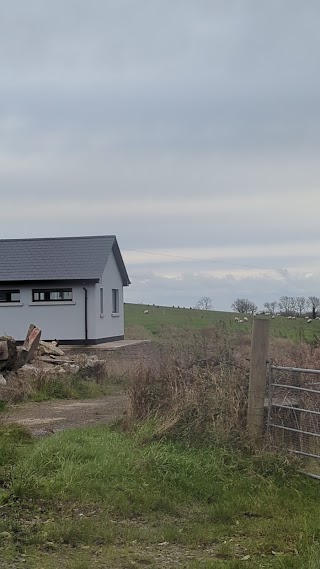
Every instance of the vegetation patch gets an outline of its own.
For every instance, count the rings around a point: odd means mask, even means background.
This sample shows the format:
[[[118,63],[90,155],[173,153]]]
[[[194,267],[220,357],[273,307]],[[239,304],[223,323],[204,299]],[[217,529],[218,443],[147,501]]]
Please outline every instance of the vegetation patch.
[[[316,568],[314,561],[320,556],[320,502],[317,482],[300,476],[284,458],[246,454],[212,445],[206,448],[168,441],[146,442],[145,432],[139,430],[129,435],[114,429],[99,427],[64,432],[46,439],[34,441],[23,430],[14,428],[2,429],[0,436],[2,485],[0,531],[1,549],[0,556],[1,566],[10,568],[23,566],[37,569],[58,567],[113,567],[121,569],[133,566],[196,568],[200,567],[237,568]]]

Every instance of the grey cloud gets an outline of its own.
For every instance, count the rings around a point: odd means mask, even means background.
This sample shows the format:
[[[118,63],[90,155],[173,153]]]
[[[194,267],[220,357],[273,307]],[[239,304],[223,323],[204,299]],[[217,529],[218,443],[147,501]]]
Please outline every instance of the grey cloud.
[[[6,8],[3,23],[3,67],[2,84],[3,110],[22,116],[28,116],[36,129],[74,129],[76,137],[79,132],[87,132],[88,136],[105,129],[111,129],[115,146],[130,150],[147,147],[181,149],[230,148],[278,145],[305,147],[319,144],[319,89],[317,54],[320,46],[315,16],[319,11],[315,2],[309,2],[309,11],[297,1],[277,3],[269,2],[267,7],[252,1],[222,3],[202,1],[195,6],[193,2],[130,2],[74,2],[70,0],[64,3],[30,2],[28,11],[18,10],[15,1]],[[14,74],[22,85],[15,87]],[[38,79],[33,83],[27,80],[34,75]],[[16,35],[9,34],[12,28],[16,29]],[[9,62],[10,73],[5,74]]]
[[[316,0],[271,0],[265,3],[254,0],[81,0],[11,0],[2,4],[0,27],[0,177],[2,210],[8,203],[25,212],[25,217],[1,219],[1,237],[10,237],[65,234],[116,233],[122,247],[143,249],[238,244],[270,244],[270,257],[249,259],[242,255],[234,263],[287,266],[288,258],[272,254],[276,243],[319,240],[318,210],[320,201],[310,190],[319,188],[320,80],[318,69],[320,7]],[[152,295],[177,303],[191,303],[214,286],[222,305],[227,305],[240,283],[233,278],[208,280],[202,275],[194,277],[191,266],[181,282],[152,276],[149,283],[141,283],[139,275],[148,265],[141,263],[134,286],[127,293],[133,298]],[[240,195],[249,208],[238,213],[230,200],[230,210],[216,215],[212,212],[166,215],[155,210],[147,215],[136,212],[131,216],[111,213],[113,201],[135,199],[140,203],[150,199],[162,200],[170,206],[171,201]],[[243,291],[252,296],[269,291],[307,290],[305,281],[291,274],[278,282],[267,277],[242,281]],[[85,204],[110,202],[110,210],[96,215],[82,215]],[[253,208],[249,197],[267,196],[274,209],[267,215],[262,202]],[[25,204],[39,211],[48,208],[44,216],[32,217]],[[63,216],[63,205],[72,202],[73,216]],[[293,262],[294,266],[303,265],[305,258],[300,253]],[[61,210],[50,215],[50,208],[59,203]],[[194,264],[193,272],[205,270],[204,265]]]
[[[215,308],[219,310],[229,310],[234,299],[240,297],[248,297],[262,308],[265,301],[278,300],[282,295],[295,296],[305,296],[314,295],[319,296],[319,273],[309,278],[302,277],[294,273],[287,273],[284,279],[274,279],[266,274],[259,277],[250,277],[239,280],[230,275],[223,278],[206,277],[200,274],[195,275],[186,273],[179,280],[163,277],[151,273],[141,274],[132,272],[133,285],[125,291],[125,298],[127,302],[142,302],[168,305],[193,306],[201,296],[210,296],[213,300]]]

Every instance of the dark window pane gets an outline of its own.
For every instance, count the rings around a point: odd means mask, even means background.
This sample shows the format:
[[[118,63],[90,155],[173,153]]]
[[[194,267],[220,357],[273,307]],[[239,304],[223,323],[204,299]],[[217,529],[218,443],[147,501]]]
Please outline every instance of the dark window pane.
[[[18,290],[1,290],[0,293],[0,302],[6,303],[15,302],[19,302],[20,300],[20,291]]]
[[[100,314],[104,315],[104,303],[103,292],[103,288],[100,288]]]
[[[112,289],[112,312],[117,314],[119,311],[119,290],[117,289]]]
[[[34,289],[32,298],[34,302],[47,302],[68,301],[72,301],[72,289]]]

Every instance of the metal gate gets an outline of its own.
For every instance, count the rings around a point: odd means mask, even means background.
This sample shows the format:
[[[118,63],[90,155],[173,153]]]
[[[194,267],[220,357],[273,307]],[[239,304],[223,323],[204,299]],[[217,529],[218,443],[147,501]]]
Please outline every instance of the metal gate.
[[[286,367],[269,364],[268,369],[269,390],[268,401],[267,433],[272,447],[297,455],[301,458],[303,471],[312,476],[320,479],[320,370]]]

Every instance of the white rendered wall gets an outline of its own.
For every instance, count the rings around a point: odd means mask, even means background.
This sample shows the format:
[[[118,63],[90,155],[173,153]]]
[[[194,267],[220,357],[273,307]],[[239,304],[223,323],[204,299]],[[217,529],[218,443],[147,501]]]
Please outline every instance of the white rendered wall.
[[[109,257],[109,258],[100,283],[96,283],[96,307],[95,311],[96,315],[96,338],[104,338],[124,336],[124,317],[123,294],[123,285],[121,276],[116,261],[112,252]],[[116,316],[112,314],[112,289],[119,289],[119,312]],[[100,311],[100,288],[103,288],[104,308],[102,315]]]
[[[1,286],[0,289],[20,289],[20,303],[16,305],[12,303],[0,304],[0,335],[9,334],[19,341],[24,339],[29,326],[32,323],[40,327],[42,331],[42,340],[85,340],[85,292],[82,285],[69,283],[57,282],[44,285],[43,283],[28,285]],[[73,302],[47,302],[32,303],[32,288],[65,288],[73,289]],[[88,296],[88,337],[92,339],[96,338],[95,297],[95,284],[87,284]]]

